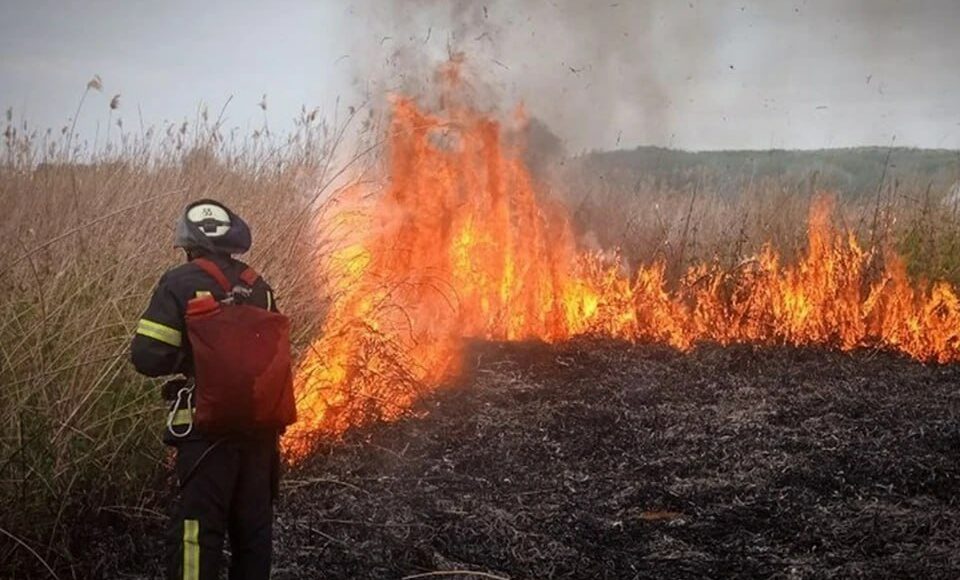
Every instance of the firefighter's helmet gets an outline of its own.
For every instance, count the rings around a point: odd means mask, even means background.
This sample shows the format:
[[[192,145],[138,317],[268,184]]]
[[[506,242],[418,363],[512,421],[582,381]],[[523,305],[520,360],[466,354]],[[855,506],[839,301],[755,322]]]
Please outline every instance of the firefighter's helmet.
[[[223,204],[211,199],[203,199],[188,205],[178,221],[175,234],[175,247],[191,250],[199,250],[221,254],[240,254],[246,252],[251,244],[251,236],[249,228],[244,221]]]
[[[197,226],[204,235],[210,238],[218,238],[224,236],[229,231],[231,224],[230,216],[226,210],[220,205],[213,203],[199,203],[190,207],[186,213],[186,219]]]

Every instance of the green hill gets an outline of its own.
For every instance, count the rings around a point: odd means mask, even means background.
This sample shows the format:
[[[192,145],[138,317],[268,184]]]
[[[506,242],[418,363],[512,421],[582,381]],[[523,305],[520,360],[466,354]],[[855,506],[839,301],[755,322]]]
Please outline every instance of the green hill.
[[[960,178],[960,151],[933,149],[867,147],[802,151],[774,150],[760,151],[746,150],[692,152],[656,147],[641,147],[631,150],[590,152],[574,158],[572,163],[594,177],[626,186],[648,180],[674,187],[681,187],[699,179],[730,181],[740,184],[755,180],[774,179],[789,182],[815,179],[817,186],[855,196],[875,191],[881,179],[906,181],[945,192]]]

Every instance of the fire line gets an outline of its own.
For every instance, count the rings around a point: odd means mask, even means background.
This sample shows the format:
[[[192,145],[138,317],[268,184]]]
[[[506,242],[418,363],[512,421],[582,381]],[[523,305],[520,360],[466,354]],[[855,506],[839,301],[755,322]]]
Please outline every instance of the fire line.
[[[911,283],[902,259],[890,251],[884,255],[882,273],[867,275],[870,254],[848,233],[833,228],[830,197],[819,197],[810,207],[807,249],[794,264],[784,264],[776,249],[769,245],[732,274],[708,263],[693,266],[671,287],[662,262],[639,267],[629,276],[621,265],[577,250],[565,207],[537,197],[535,183],[521,160],[522,145],[505,140],[500,122],[467,106],[446,103],[441,114],[428,113],[411,98],[396,98],[393,103],[385,190],[364,211],[341,214],[359,234],[330,259],[340,273],[329,290],[334,297],[323,335],[314,341],[299,366],[297,382],[299,421],[286,437],[287,453],[296,456],[306,451],[304,440],[322,434],[336,434],[355,424],[397,417],[421,395],[457,374],[462,339],[559,341],[586,334],[638,342],[659,342],[686,351],[698,342],[817,345],[845,350],[868,347],[897,351],[919,360],[945,363],[960,360],[960,304],[955,289],[946,283]]]

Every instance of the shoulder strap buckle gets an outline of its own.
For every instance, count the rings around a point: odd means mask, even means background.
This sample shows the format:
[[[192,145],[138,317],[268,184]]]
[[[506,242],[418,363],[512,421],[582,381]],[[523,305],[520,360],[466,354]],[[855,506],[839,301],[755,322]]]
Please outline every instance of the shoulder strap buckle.
[[[214,262],[206,258],[197,258],[192,261],[205,272],[214,279],[227,295],[226,302],[233,302],[234,298],[247,299],[251,294],[251,289],[260,277],[258,273],[252,268],[248,267],[240,274],[239,278],[243,285],[232,285],[229,280],[218,265]]]

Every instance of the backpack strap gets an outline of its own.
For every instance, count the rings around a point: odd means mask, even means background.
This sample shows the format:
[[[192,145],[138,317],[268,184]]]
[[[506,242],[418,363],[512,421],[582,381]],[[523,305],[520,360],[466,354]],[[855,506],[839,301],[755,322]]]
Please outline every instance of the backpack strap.
[[[206,258],[196,258],[192,262],[200,267],[203,271],[215,279],[218,284],[229,294],[234,288],[226,276],[216,263]],[[247,267],[239,276],[240,280],[248,287],[252,287],[260,277],[258,273],[251,267]]]
[[[221,269],[212,261],[206,258],[196,258],[191,262],[202,269],[206,273],[213,278],[224,291],[229,294],[232,290],[232,286],[228,279]]]

